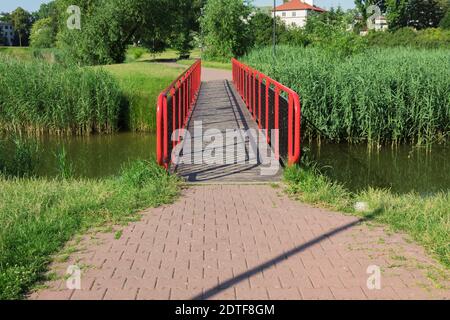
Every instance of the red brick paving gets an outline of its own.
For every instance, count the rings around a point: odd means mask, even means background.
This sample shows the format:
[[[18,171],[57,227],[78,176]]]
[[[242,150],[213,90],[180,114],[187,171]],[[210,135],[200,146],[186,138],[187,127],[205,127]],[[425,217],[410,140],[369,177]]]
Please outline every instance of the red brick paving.
[[[67,290],[64,280],[48,282],[48,289],[31,294],[30,299],[190,299],[194,297],[216,299],[449,299],[449,289],[439,289],[426,277],[427,272],[438,266],[418,245],[405,241],[403,235],[386,233],[382,227],[357,223],[357,218],[312,207],[290,199],[276,189],[266,185],[211,185],[189,187],[175,204],[143,211],[142,220],[125,227],[120,239],[114,239],[114,233],[98,233],[92,241],[87,235],[79,246],[89,249],[73,254],[69,262],[54,264],[52,268],[63,276],[69,264],[88,265],[82,271],[82,290]],[[366,270],[369,265],[377,265],[382,269],[381,290],[369,290],[366,284],[368,276]],[[338,228],[342,230],[315,241],[311,241]],[[448,288],[448,278],[442,280]]]

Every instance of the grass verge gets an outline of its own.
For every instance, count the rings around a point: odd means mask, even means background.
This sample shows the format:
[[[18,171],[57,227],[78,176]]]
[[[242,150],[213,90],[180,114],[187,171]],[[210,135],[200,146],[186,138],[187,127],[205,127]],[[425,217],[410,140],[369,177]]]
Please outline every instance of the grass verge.
[[[31,62],[18,60],[13,58],[1,58],[0,63],[0,129],[11,132],[18,132],[62,134],[76,134],[85,135],[93,133],[110,133],[116,131],[120,112],[121,92],[114,78],[108,72],[77,67],[67,68],[58,64],[51,64],[40,61]]]
[[[126,98],[126,106],[123,107],[124,114],[120,117],[122,121],[122,126],[134,131],[152,131],[156,129],[156,110],[157,98],[160,92],[164,89],[182,73],[185,69],[182,67],[170,67],[163,65],[144,62],[135,62],[131,63],[103,66],[102,68],[112,74],[118,81],[121,89]]]
[[[427,251],[436,257],[446,268],[450,268],[450,210],[450,191],[438,193],[428,196],[422,196],[416,193],[411,193],[400,195],[395,194],[388,190],[370,189],[357,193],[352,193],[322,174],[314,165],[307,165],[303,167],[290,167],[285,172],[285,178],[288,194],[300,200],[311,204],[361,216],[387,225],[395,231],[401,231],[409,234],[412,238],[425,247]],[[362,212],[355,209],[356,202],[367,202],[367,209]]]
[[[41,280],[53,254],[57,253],[75,234],[86,231],[91,228],[109,223],[122,223],[136,219],[138,210],[172,202],[179,192],[179,186],[177,178],[168,174],[154,163],[139,161],[132,163],[124,169],[119,176],[101,180],[73,179],[52,180],[35,178],[23,179],[7,179],[0,176],[0,299],[20,299],[37,281]]]

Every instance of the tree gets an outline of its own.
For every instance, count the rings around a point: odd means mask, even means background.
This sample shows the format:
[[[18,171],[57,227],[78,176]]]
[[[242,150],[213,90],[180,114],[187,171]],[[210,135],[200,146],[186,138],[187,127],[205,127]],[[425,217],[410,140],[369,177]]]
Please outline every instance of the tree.
[[[172,16],[174,20],[174,24],[172,27],[172,33],[170,41],[171,46],[178,52],[180,58],[187,58],[190,56],[190,52],[194,46],[193,42],[195,33],[199,31],[199,20],[203,3],[201,0],[176,0],[172,1],[174,6],[172,9]]]
[[[250,28],[252,31],[251,35],[252,37],[252,46],[259,47],[271,45],[273,38],[273,17],[270,16],[260,11],[259,11],[250,19]],[[285,29],[285,25],[278,18],[277,25],[277,39],[279,39],[280,32],[282,28]]]
[[[72,0],[57,0],[58,11],[60,12],[60,31],[58,35],[58,46],[64,50],[72,61],[82,65],[89,65],[119,63],[124,61],[127,47],[133,42],[140,42],[152,52],[165,50],[172,31],[173,19],[170,0],[79,0],[78,4],[81,10],[81,30],[70,30],[64,25],[69,17],[66,11]]]
[[[387,16],[390,29],[396,29],[404,27],[412,27],[416,29],[421,29],[433,27],[437,27],[445,14],[443,2],[440,0],[387,0]]]
[[[450,10],[447,10],[446,14],[445,15],[440,22],[439,26],[444,29],[450,30]]]
[[[204,13],[201,19],[201,26],[204,37],[204,41],[206,49],[205,53],[207,57],[227,60],[232,57],[239,57],[246,53],[250,47],[250,35],[249,22],[251,11],[251,7],[247,1],[239,0],[208,0],[204,8]]]
[[[52,26],[52,18],[44,18],[36,21],[33,25],[31,30],[30,39],[30,46],[37,48],[50,48],[54,46],[55,40],[55,35]]]
[[[436,0],[409,0],[405,12],[405,17],[403,22],[408,26],[413,27],[417,29],[421,29],[433,27],[437,27],[443,17],[444,13],[442,8]]]
[[[32,22],[31,15],[21,7],[19,7],[11,13],[11,22],[13,26],[15,32],[19,39],[19,45],[21,48],[23,44],[27,44],[31,26]]]

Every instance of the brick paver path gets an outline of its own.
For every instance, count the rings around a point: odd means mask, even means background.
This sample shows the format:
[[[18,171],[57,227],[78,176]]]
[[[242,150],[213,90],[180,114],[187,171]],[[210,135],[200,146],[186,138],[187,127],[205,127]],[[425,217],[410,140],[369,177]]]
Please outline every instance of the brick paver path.
[[[220,299],[361,299],[374,298],[390,299],[407,298],[450,298],[449,289],[439,289],[427,276],[439,265],[426,255],[421,247],[405,240],[403,236],[386,232],[382,227],[358,222],[357,218],[315,208],[287,198],[281,190],[267,185],[211,185],[207,186],[193,186],[185,190],[182,197],[175,204],[143,212],[141,221],[133,223],[123,229],[123,235],[115,240],[115,233],[104,233],[86,236],[78,247],[87,249],[75,253],[68,261],[52,265],[54,270],[62,276],[69,265],[76,264],[82,266],[82,290],[67,290],[65,279],[48,282],[48,288],[32,294],[31,299],[188,299],[197,298]],[[381,290],[367,289],[367,268],[372,265],[381,267]],[[448,285],[448,279],[444,277],[439,285]]]

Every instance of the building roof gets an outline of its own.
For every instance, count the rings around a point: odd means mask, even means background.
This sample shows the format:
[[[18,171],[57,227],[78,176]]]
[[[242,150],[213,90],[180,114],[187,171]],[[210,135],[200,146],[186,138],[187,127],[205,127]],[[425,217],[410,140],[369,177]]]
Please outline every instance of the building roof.
[[[301,10],[310,10],[319,12],[323,12],[327,11],[323,9],[315,6],[312,6],[299,0],[292,0],[288,2],[276,7],[274,11],[280,11]]]

